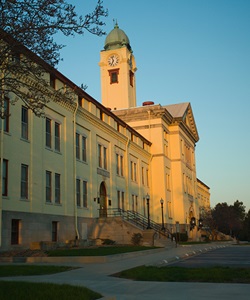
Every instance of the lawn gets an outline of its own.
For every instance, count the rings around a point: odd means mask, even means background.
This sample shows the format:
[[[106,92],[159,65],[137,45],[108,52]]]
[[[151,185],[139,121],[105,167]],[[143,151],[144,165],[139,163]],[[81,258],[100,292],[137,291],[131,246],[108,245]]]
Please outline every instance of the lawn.
[[[88,289],[84,287],[78,287],[64,284],[60,285],[48,283],[35,283],[15,281],[11,282],[7,281],[0,281],[0,299],[3,300],[32,300],[42,300],[46,299],[51,300],[66,300],[71,299],[78,300],[91,300],[98,299],[102,297],[101,295]],[[64,266],[24,265],[0,265],[0,277],[19,276],[27,276],[40,275],[53,274],[55,273],[69,271],[76,268]]]
[[[90,300],[99,299],[102,297],[100,294],[83,287],[67,285],[66,284],[60,285],[49,283],[43,283],[15,282],[0,281],[0,299],[3,300],[45,300],[43,299],[52,300],[66,300],[70,299],[79,300]]]
[[[155,247],[133,246],[109,246],[105,247],[101,246],[103,247],[89,248],[81,248],[63,249],[59,249],[47,251],[48,256],[54,257],[57,256],[104,256],[132,252],[139,251],[143,251],[151,249],[158,249]]]
[[[224,283],[250,283],[250,268],[238,268],[222,267],[200,268],[167,267],[143,266],[129,269],[113,275],[117,277],[130,279],[144,281],[150,281],[173,282],[201,282]]]
[[[42,275],[51,274],[68,271],[75,269],[76,268],[66,266],[62,266],[38,265],[0,265],[0,277],[19,276],[25,276]]]

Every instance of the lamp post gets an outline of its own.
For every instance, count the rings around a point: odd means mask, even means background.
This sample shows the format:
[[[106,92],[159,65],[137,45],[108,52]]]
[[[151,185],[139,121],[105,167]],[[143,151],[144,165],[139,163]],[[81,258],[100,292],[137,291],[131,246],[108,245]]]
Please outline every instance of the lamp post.
[[[193,230],[196,225],[196,218],[194,217],[192,217],[190,221],[190,230]]]
[[[147,229],[151,229],[150,224],[150,214],[149,203],[150,197],[148,193],[147,192],[146,199],[147,203],[148,217],[148,222]]]
[[[162,218],[162,226],[161,230],[164,231],[165,231],[164,222],[164,218],[163,207],[164,201],[161,197],[160,202],[161,206]]]

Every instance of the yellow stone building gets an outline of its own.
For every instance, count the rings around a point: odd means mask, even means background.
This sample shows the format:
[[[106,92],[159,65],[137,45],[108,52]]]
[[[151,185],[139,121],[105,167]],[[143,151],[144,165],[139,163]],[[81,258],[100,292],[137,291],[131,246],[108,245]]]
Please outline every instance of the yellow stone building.
[[[1,122],[1,176],[2,194],[0,200],[0,249],[27,248],[37,242],[52,242],[58,245],[74,240],[83,243],[99,238],[108,238],[121,243],[127,243],[131,238],[132,233],[145,230],[148,225],[161,225],[169,236],[178,230],[193,239],[199,239],[198,227],[191,226],[191,221],[199,222],[201,206],[209,206],[210,197],[209,188],[196,177],[195,146],[199,138],[190,102],[163,106],[146,101],[141,107],[136,107],[136,63],[128,37],[116,24],[105,40],[104,50],[100,52],[100,62],[102,105],[59,72],[46,63],[42,62],[48,84],[45,88],[51,90],[68,89],[72,94],[72,101],[50,101],[45,108],[45,118],[38,118],[19,100],[14,106],[10,104],[13,96],[10,92],[3,100],[9,115]],[[143,221],[143,227],[134,226],[132,216]],[[36,63],[41,63],[41,58],[31,55]],[[27,55],[30,53],[25,47],[21,47]]]

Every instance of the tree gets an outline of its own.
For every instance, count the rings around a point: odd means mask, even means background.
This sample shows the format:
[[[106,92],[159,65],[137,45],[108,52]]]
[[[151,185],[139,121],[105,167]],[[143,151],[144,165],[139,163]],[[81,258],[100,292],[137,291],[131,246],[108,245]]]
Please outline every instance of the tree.
[[[217,226],[218,231],[231,236],[235,236],[238,237],[243,227],[243,223],[245,216],[245,207],[242,202],[238,201],[235,201],[233,205],[229,205],[226,203],[218,203],[212,211],[212,216]]]
[[[0,80],[1,104],[1,117],[4,118],[6,114],[4,107],[6,99],[11,99],[11,104],[20,99],[38,116],[42,114],[44,106],[52,99],[59,102],[61,98],[66,100],[70,100],[69,92],[63,89],[63,91],[51,89],[49,80],[44,75],[44,69],[51,70],[57,65],[60,60],[60,51],[64,46],[54,41],[53,37],[60,32],[66,36],[71,36],[77,34],[82,35],[86,31],[98,36],[105,34],[102,28],[105,24],[101,19],[107,16],[108,12],[104,9],[102,0],[98,0],[94,11],[83,16],[78,16],[73,5],[69,4],[66,0],[0,0],[0,64],[1,76]]]

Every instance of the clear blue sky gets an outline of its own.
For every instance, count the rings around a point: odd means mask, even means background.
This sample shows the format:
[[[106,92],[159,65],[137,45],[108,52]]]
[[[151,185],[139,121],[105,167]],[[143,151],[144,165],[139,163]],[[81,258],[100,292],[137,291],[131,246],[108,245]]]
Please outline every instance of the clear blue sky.
[[[109,11],[105,29],[108,34],[113,28],[113,19],[117,19],[119,27],[128,35],[136,60],[138,69],[136,74],[137,92],[137,106],[148,99],[162,105],[191,101],[192,108],[200,138],[196,148],[197,177],[211,188],[211,202],[212,208],[221,201],[230,204],[237,200],[242,201],[248,210],[250,206],[250,116],[250,0],[126,0],[104,0],[104,5]],[[88,85],[87,92],[97,100],[101,102],[100,91],[99,52],[103,49],[105,37],[96,37],[87,33],[82,37],[69,38],[61,40],[67,47],[62,50],[61,55],[64,60],[59,65],[58,69],[70,79],[79,85],[83,83]],[[93,8],[96,1],[92,0],[81,1],[75,0],[68,0],[75,5],[79,13],[85,14]]]

